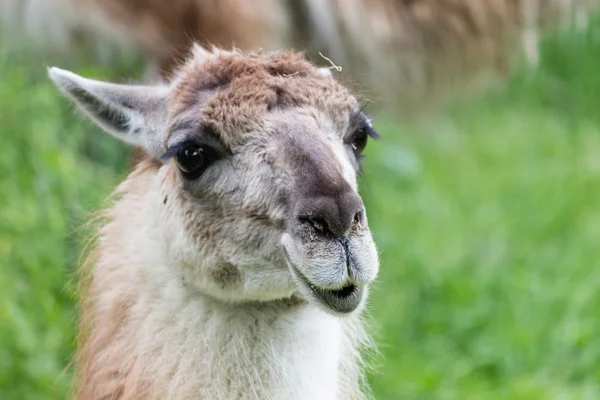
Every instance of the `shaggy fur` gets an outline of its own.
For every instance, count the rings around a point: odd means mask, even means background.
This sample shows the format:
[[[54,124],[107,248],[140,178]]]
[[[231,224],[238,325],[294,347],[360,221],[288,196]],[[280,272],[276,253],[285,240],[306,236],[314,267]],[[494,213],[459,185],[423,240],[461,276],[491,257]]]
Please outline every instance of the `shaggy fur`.
[[[350,282],[366,290],[378,271],[378,260],[361,201],[356,192],[357,159],[350,142],[369,122],[360,111],[355,98],[333,78],[293,53],[268,53],[210,52],[198,47],[168,85],[154,88],[114,85],[88,80],[68,72],[50,69],[51,78],[95,120],[116,136],[143,149],[147,155],[117,189],[115,206],[106,211],[107,222],[100,232],[93,256],[83,271],[88,283],[81,295],[83,305],[79,339],[77,397],[83,399],[365,399],[361,349],[370,344],[360,320],[364,299],[354,312],[334,310],[315,297],[313,290],[337,290]],[[172,150],[191,140],[208,144],[222,153],[224,158],[211,164],[200,177],[189,179],[180,174]],[[322,202],[341,214],[327,217],[332,234],[303,221]]]
[[[506,75],[515,52],[521,51],[532,66],[536,66],[538,61],[538,43],[540,31],[557,23],[583,25],[588,11],[598,5],[596,0],[379,0],[331,0],[337,13],[331,20],[337,21],[339,32],[345,32],[344,52],[355,75],[371,78],[370,83],[378,92],[390,94],[389,89],[395,90],[398,100],[415,100],[456,88],[464,89],[465,84],[476,83],[478,76],[492,72]],[[308,0],[309,4],[321,4],[321,0]],[[330,41],[336,42],[338,37],[334,35]]]
[[[107,37],[143,53],[147,60],[158,66],[166,76],[194,40],[229,48],[233,45],[244,50],[259,48],[274,50],[289,46],[307,48],[316,59],[319,51],[326,54],[362,83],[364,87],[409,102],[474,81],[479,75],[473,73],[494,71],[506,74],[514,51],[521,49],[532,66],[538,63],[538,38],[540,30],[557,22],[584,26],[587,12],[597,6],[597,0],[304,0],[261,0],[257,1],[233,0],[0,0],[6,25],[18,23],[17,27],[31,32],[44,41],[68,42],[68,38],[78,37],[81,32],[90,32],[93,38]]]

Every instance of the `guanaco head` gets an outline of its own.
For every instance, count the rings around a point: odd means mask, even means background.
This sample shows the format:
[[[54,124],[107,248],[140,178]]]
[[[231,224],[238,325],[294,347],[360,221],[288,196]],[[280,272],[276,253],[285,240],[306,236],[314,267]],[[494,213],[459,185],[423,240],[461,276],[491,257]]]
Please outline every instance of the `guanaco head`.
[[[368,225],[364,204],[357,192],[356,179],[362,152],[369,137],[377,137],[368,117],[363,114],[355,97],[332,77],[328,70],[315,67],[300,55],[288,52],[243,54],[235,51],[208,50],[195,46],[190,58],[176,73],[171,82],[155,86],[137,86],[113,84],[83,78],[73,73],[55,68],[49,70],[50,78],[87,114],[104,129],[126,142],[144,150],[155,165],[152,188],[143,201],[155,223],[152,234],[160,238],[166,261],[183,280],[201,294],[229,302],[276,300],[296,295],[337,316],[350,313],[364,304],[367,287],[378,272],[378,256]]]

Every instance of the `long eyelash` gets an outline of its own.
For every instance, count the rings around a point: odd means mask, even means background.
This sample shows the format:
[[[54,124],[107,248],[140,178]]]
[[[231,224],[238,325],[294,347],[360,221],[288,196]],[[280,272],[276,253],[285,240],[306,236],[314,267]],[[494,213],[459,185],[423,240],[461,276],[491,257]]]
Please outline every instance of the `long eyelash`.
[[[359,113],[362,117],[360,121],[359,131],[362,131],[375,140],[381,139],[381,135],[370,125],[371,118],[369,118],[365,112],[365,109],[372,103],[368,101],[362,104],[360,108]]]
[[[362,132],[366,134],[368,136],[375,140],[381,139],[381,135],[373,128],[371,127],[367,121],[367,117],[365,115],[365,117],[361,122],[357,132]]]
[[[191,140],[185,140],[172,146],[159,158],[162,160],[167,160],[177,154],[188,146],[193,145],[198,145],[197,141]]]
[[[162,160],[167,160],[172,157],[176,155],[180,150],[186,146],[186,143],[180,143],[169,148],[160,158]]]
[[[367,135],[375,140],[379,140],[381,137],[381,135],[370,126],[365,126],[363,129]]]

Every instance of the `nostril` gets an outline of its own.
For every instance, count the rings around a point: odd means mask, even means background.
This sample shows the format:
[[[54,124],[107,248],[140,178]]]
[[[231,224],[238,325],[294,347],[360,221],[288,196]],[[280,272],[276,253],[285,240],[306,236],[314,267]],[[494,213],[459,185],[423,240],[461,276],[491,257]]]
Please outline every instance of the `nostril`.
[[[310,221],[316,230],[320,231],[321,233],[325,233],[327,229],[327,227],[326,223],[322,220],[318,218],[309,218]]]
[[[353,220],[353,224],[358,226],[360,227],[363,223],[363,210],[359,210],[355,215]]]
[[[294,209],[295,220],[299,227],[305,229],[310,228],[313,232],[325,237],[331,237],[342,239],[349,235],[352,232],[360,232],[366,225],[366,216],[364,206],[359,196],[348,187],[348,190],[334,196],[323,196],[303,198]]]
[[[326,222],[322,219],[314,216],[308,216],[306,217],[301,217],[299,218],[300,222],[301,222],[308,225],[312,227],[316,230],[322,233],[326,233],[327,231],[327,226]]]

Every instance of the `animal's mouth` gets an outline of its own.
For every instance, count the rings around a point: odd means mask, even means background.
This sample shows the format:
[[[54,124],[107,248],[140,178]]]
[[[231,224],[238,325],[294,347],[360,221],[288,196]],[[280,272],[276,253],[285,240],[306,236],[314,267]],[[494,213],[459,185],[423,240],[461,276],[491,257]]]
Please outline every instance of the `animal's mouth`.
[[[359,236],[341,242],[318,240],[310,241],[310,237],[305,240],[295,239],[288,233],[284,233],[281,240],[284,256],[296,287],[302,296],[311,303],[331,314],[339,316],[344,316],[360,309],[363,304],[368,292],[368,285],[375,277],[378,265],[376,255],[374,255],[374,246]]]
[[[337,289],[332,289],[320,287],[310,282],[293,264],[292,268],[303,290],[301,291],[312,300],[317,302],[331,311],[336,314],[347,314],[356,310],[361,303],[364,293],[364,286],[358,286],[352,283],[348,283]]]

